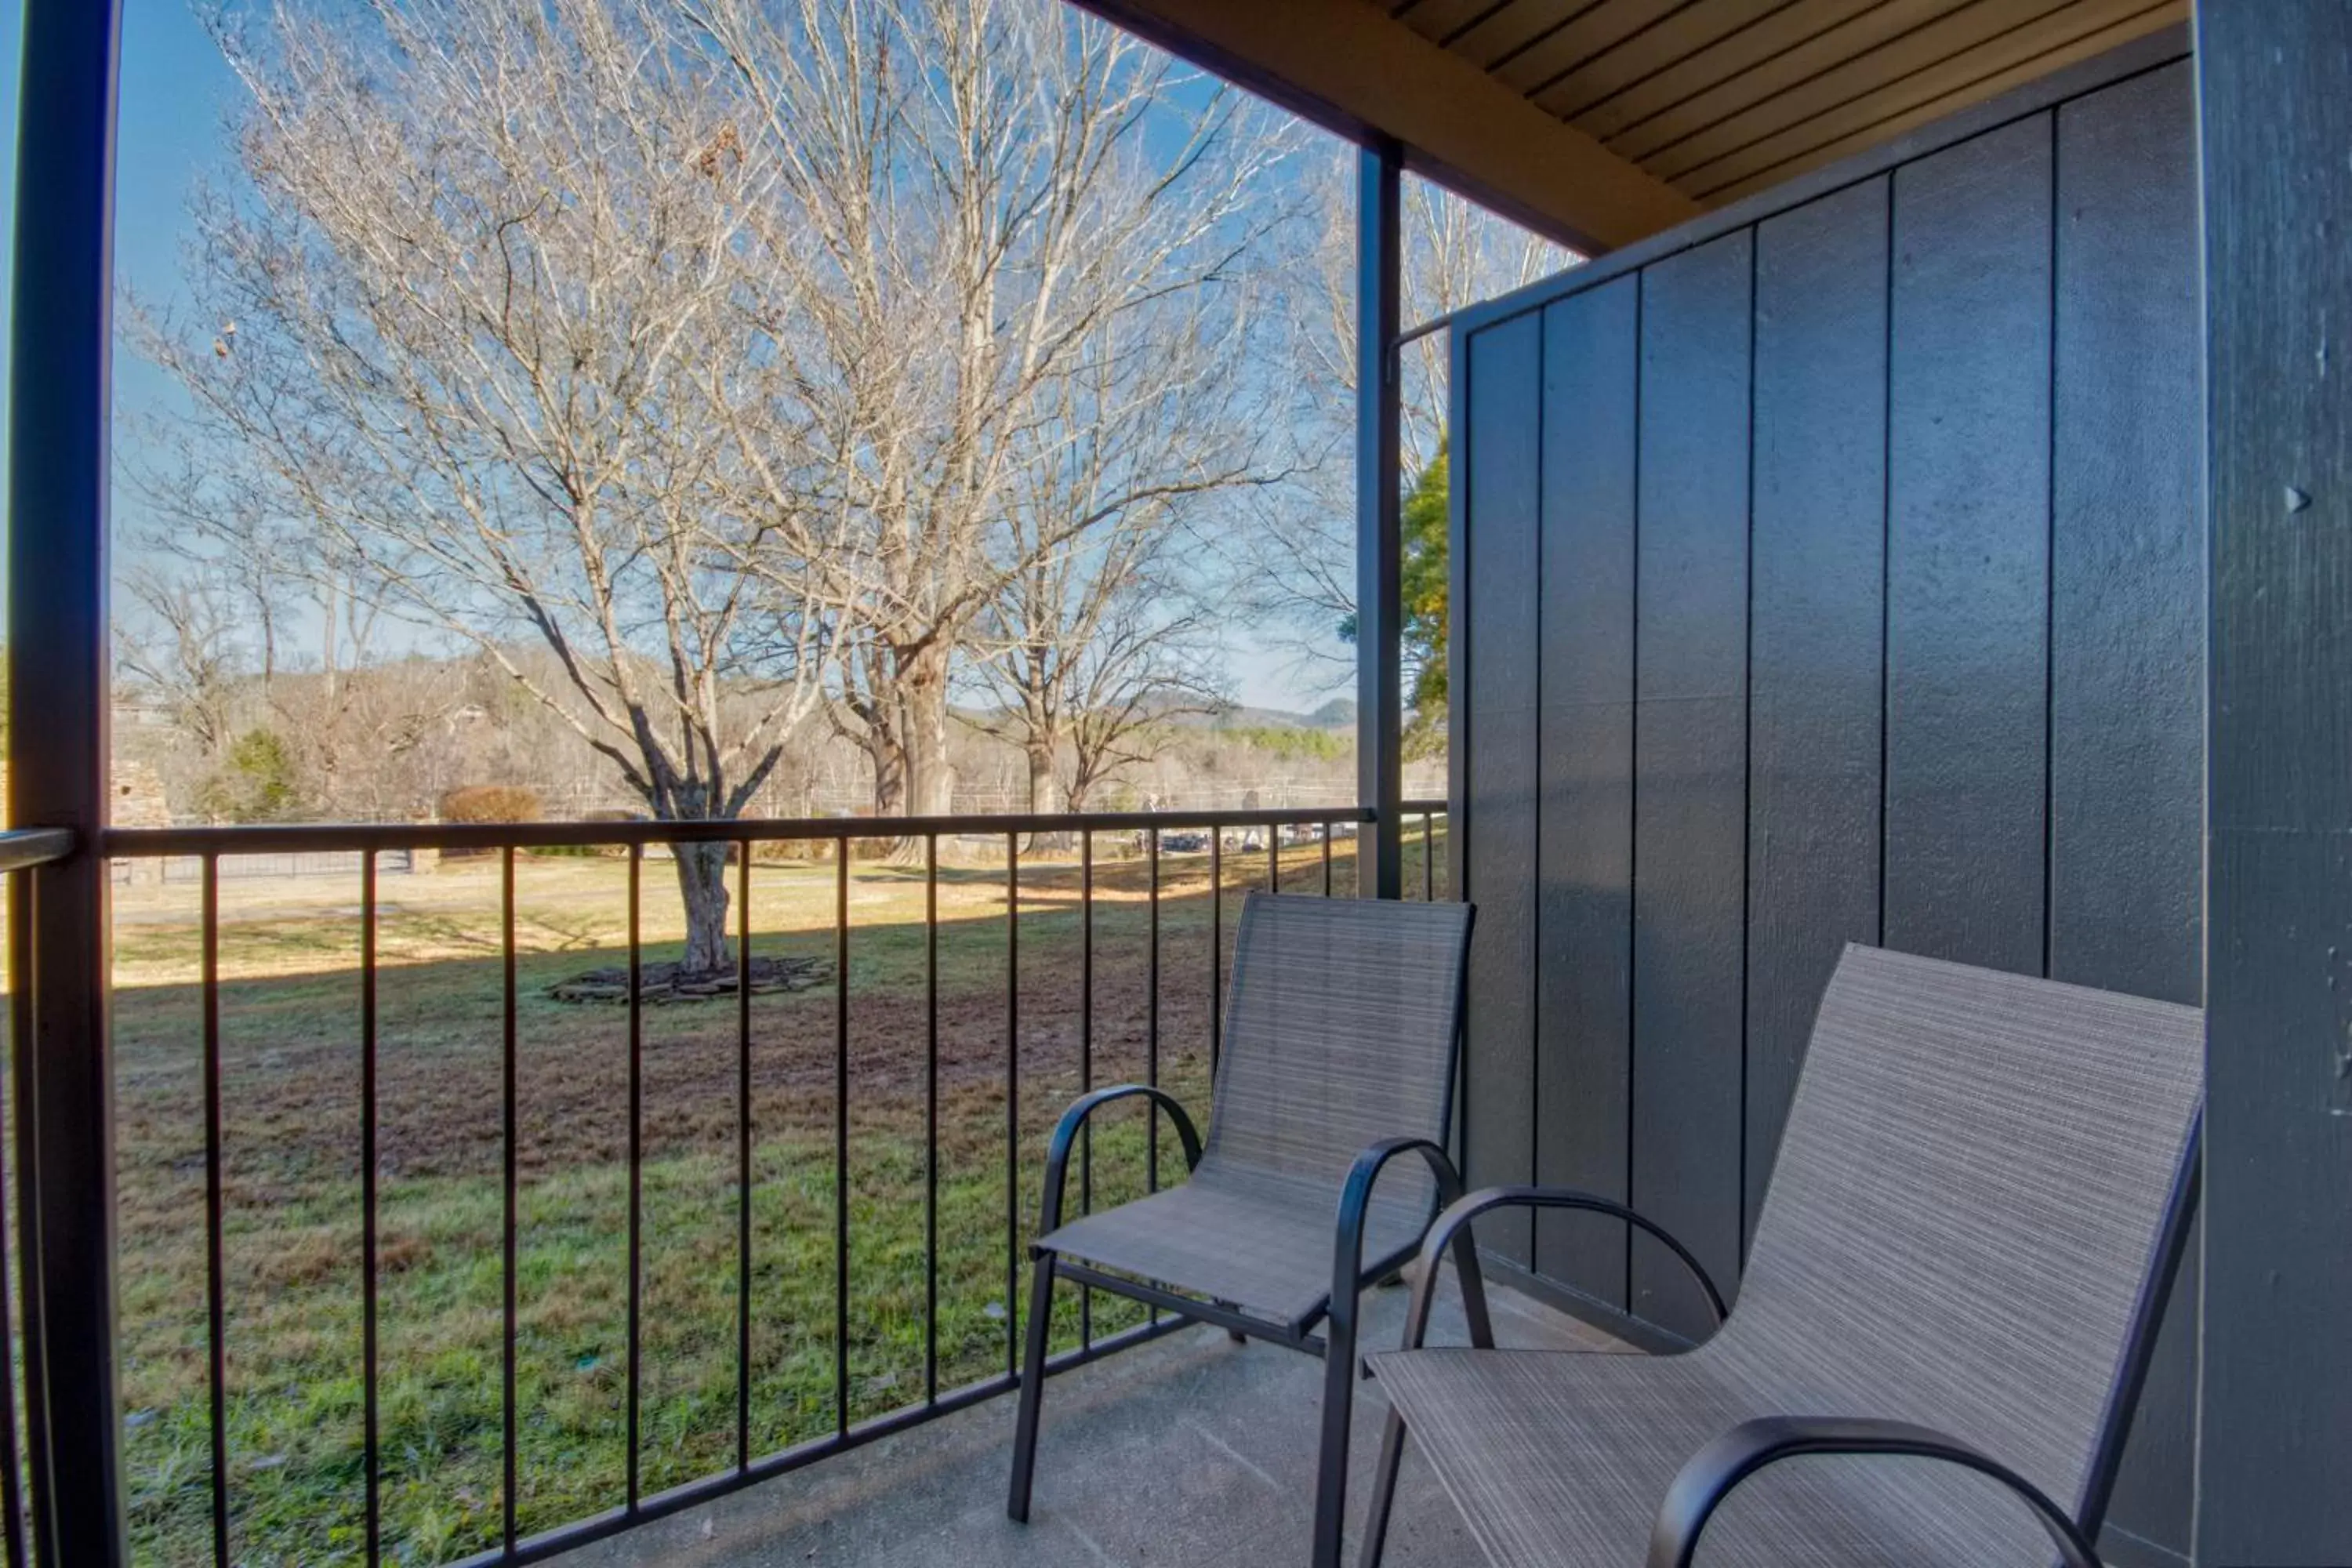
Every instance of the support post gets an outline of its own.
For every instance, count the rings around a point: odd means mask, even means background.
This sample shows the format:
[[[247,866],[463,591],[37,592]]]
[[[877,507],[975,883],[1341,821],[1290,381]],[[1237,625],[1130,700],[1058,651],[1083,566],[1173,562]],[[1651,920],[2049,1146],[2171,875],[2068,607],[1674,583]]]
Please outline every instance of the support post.
[[[1401,150],[1394,142],[1379,142],[1360,151],[1358,214],[1357,552],[1356,624],[1359,803],[1377,815],[1359,837],[1358,896],[1393,900],[1402,896],[1401,455]]]
[[[2343,1314],[2352,1291],[2352,363],[2345,325],[2352,295],[2352,12],[2336,0],[2202,0],[2196,19],[2203,196],[2210,605],[2205,1225],[2194,1557],[2210,1568],[2352,1563],[2352,1512],[2344,1506],[2343,1457],[2352,1449],[2352,1343]]]
[[[120,0],[27,0],[24,23],[11,376],[8,655],[9,814],[14,826],[68,827],[76,837],[71,857],[15,883],[11,919],[19,935],[16,1059],[27,1459],[36,1554],[42,1563],[116,1568],[126,1560],[115,1364],[114,1197],[109,1036],[109,884],[98,841],[106,821],[109,732],[107,482],[110,451],[111,239]]]

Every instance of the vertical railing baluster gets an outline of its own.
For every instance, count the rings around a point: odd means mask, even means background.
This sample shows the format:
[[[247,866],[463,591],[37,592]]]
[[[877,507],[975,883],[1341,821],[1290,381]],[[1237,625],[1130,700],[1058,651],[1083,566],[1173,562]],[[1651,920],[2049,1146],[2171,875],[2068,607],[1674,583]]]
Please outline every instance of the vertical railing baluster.
[[[1210,872],[1212,900],[1210,952],[1212,976],[1211,1005],[1209,1011],[1209,1044],[1211,1070],[1213,1081],[1220,1060],[1222,1027],[1222,901],[1223,881],[1222,851],[1223,829],[1213,827],[1210,834],[1211,853]]]
[[[509,845],[501,850],[502,1058],[502,1420],[501,1538],[504,1551],[512,1553],[518,1538],[519,1441],[518,1375],[519,1169],[519,1068],[515,849]]]
[[[1006,835],[1006,1015],[1005,1018],[1006,1119],[1005,1173],[1005,1353],[1007,1376],[1016,1376],[1020,1373],[1019,1212],[1019,964],[1018,920],[1019,912],[1018,835]]]
[[[628,1130],[626,1359],[625,1477],[626,1509],[634,1514],[640,1500],[642,1256],[643,1051],[641,884],[644,846],[640,841],[631,843],[627,880],[628,1001],[627,1022]]]
[[[751,1049],[752,942],[751,873],[753,844],[748,837],[738,842],[738,925],[737,950],[738,1030],[738,1280],[736,1461],[739,1475],[748,1470],[750,1461],[750,1401],[752,1257],[753,1125]]]
[[[1091,1092],[1093,1086],[1094,970],[1093,837],[1091,829],[1081,830],[1081,952],[1080,1095]],[[1092,1190],[1091,1130],[1082,1124],[1080,1137],[1080,1199],[1082,1215],[1091,1214]],[[1081,1343],[1087,1349],[1092,1348],[1091,1286],[1080,1287]]]
[[[938,1393],[938,1280],[939,1260],[938,1212],[939,1143],[938,1097],[939,1057],[938,968],[938,836],[934,833],[926,835],[925,971],[926,1024],[925,1112],[925,1404],[936,1404]]]
[[[1433,814],[1425,811],[1422,814],[1423,829],[1424,901],[1434,901]]]
[[[376,1568],[381,1560],[381,1467],[379,1417],[378,1272],[378,1164],[377,868],[374,851],[362,852],[362,1144],[364,1545],[367,1568]]]
[[[1331,897],[1333,889],[1333,823],[1328,820],[1319,825],[1322,873],[1322,895],[1327,898]]]
[[[24,1534],[26,1523],[20,1471],[25,1460],[16,1413],[16,1366],[18,1349],[9,1282],[25,1278],[12,1247],[8,1214],[7,1155],[0,1153],[0,1464],[5,1464],[0,1480],[0,1527],[5,1530],[6,1568],[26,1568]],[[39,887],[37,870],[24,870],[0,879],[0,891],[11,918],[8,934],[9,1038],[17,1075],[27,1068],[25,1026],[30,1000],[30,934]],[[24,1104],[14,1093],[22,1078],[8,1074],[0,1099],[15,1101],[20,1119]],[[21,878],[24,896],[20,901],[8,884]],[[20,1120],[17,1129],[19,1141],[27,1131]]]
[[[850,840],[845,833],[836,840],[835,938],[836,976],[835,1023],[834,1179],[835,1217],[835,1392],[836,1436],[846,1436],[849,1425],[848,1377],[847,1369],[849,1251],[849,1201],[847,1193],[849,1047],[849,950],[848,916]]]
[[[227,1568],[230,1561],[226,1398],[222,1057],[218,994],[219,977],[218,875],[217,856],[208,852],[202,857],[201,967],[202,1041],[205,1130],[205,1218],[212,1520],[215,1568]],[[16,1451],[12,1434],[7,1452],[13,1490]],[[13,1560],[16,1539],[13,1497],[8,1523]]]
[[[1157,1088],[1159,1081],[1160,1032],[1160,846],[1159,826],[1149,828],[1149,902],[1147,977],[1147,1083]],[[1160,1112],[1155,1100],[1147,1110],[1147,1191],[1159,1191],[1159,1144]],[[1154,1325],[1160,1320],[1158,1307],[1150,1308],[1148,1318]]]
[[[1268,866],[1267,890],[1280,893],[1279,838],[1281,828],[1279,825],[1269,823],[1265,828]]]

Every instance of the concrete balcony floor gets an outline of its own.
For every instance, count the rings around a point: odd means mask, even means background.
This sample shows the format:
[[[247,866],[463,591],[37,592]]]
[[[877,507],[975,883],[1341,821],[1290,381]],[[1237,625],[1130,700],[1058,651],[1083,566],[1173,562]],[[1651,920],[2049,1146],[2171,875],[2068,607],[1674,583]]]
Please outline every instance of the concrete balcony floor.
[[[1009,1394],[562,1557],[562,1568],[611,1568],[655,1563],[682,1568],[1107,1568],[1179,1563],[1190,1568],[1276,1568],[1307,1562],[1312,1512],[1321,1363],[1277,1345],[1233,1343],[1220,1329],[1196,1327],[1055,1377],[1047,1384],[1032,1522],[1017,1526],[1003,1511],[1014,1407]],[[1436,1482],[1408,1451],[1385,1561],[1392,1568],[1461,1568],[1482,1559]],[[1489,1287],[1497,1338],[1504,1346],[1624,1350],[1606,1335],[1507,1289]],[[1359,1385],[1351,1451],[1349,1559],[1351,1563],[1387,1408],[1375,1381]],[[1365,1345],[1383,1349],[1397,1343],[1408,1293],[1393,1288],[1367,1292]],[[1448,1286],[1430,1342],[1466,1343],[1458,1302]]]

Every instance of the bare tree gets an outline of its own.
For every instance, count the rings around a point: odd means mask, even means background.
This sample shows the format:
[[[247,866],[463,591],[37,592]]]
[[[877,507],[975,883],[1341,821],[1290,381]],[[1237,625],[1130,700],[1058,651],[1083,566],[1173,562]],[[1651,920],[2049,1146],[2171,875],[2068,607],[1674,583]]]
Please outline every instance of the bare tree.
[[[985,730],[1020,749],[1027,763],[1029,809],[1035,814],[1087,810],[1093,790],[1125,764],[1149,758],[1149,738],[1184,715],[1213,712],[1227,704],[1213,656],[1216,631],[1213,617],[1171,559],[1182,535],[1142,523],[1121,528],[1086,548],[1038,558],[1007,584],[987,622],[987,633],[1003,641],[996,656],[979,666],[982,689],[994,703],[981,722]]]
[[[230,739],[239,656],[235,616],[216,574],[163,572],[148,564],[130,568],[122,580],[135,609],[116,622],[116,669],[144,689],[164,710],[174,731],[193,741],[205,760],[215,756]]]
[[[1237,353],[1250,304],[1246,276],[1263,234],[1284,216],[1272,173],[1292,145],[1279,118],[1055,0],[876,0],[871,5],[692,0],[712,49],[754,87],[762,151],[781,170],[765,252],[779,262],[766,296],[812,447],[813,498],[843,524],[818,564],[827,596],[846,603],[832,720],[870,756],[879,812],[936,814],[952,807],[949,699],[959,651],[1015,580],[1155,504],[1225,487],[1256,470],[1257,458],[1230,423],[1162,426],[1156,445],[1133,447],[1084,508],[1009,525],[1031,468],[1058,463],[1087,424],[1170,403],[1221,345]]]
[[[1344,629],[1352,626],[1355,610],[1354,413],[1357,390],[1355,265],[1351,167],[1334,161],[1321,182],[1325,217],[1292,264],[1298,281],[1291,353],[1296,397],[1284,420],[1297,443],[1297,482],[1259,497],[1255,527],[1237,536],[1248,542],[1249,610],[1271,643],[1290,652],[1304,671],[1335,678],[1345,668]],[[1402,310],[1408,327],[1443,316],[1574,264],[1576,255],[1424,180],[1407,178],[1402,200]],[[1408,492],[1441,456],[1446,435],[1448,333],[1420,336],[1405,350],[1400,376],[1402,472],[1391,480]]]
[[[1030,811],[1084,810],[1094,786],[1125,763],[1143,759],[1139,745],[1171,720],[1224,705],[1216,667],[1218,627],[1203,598],[1205,560],[1186,522],[1221,505],[1230,490],[1266,481],[1247,468],[1254,444],[1245,435],[1261,409],[1245,356],[1225,342],[1181,338],[1124,343],[1120,324],[1057,386],[1055,416],[1039,427],[1053,445],[1018,464],[1007,500],[1000,587],[977,626],[975,683],[988,704],[981,727],[1020,749],[1026,762]],[[1178,468],[1190,459],[1202,485],[1174,492],[1140,484],[1139,475]],[[1155,358],[1148,399],[1129,398],[1129,356]],[[1210,447],[1223,431],[1231,452]]]
[[[802,265],[770,247],[798,234],[771,221],[783,181],[774,146],[752,146],[774,105],[710,56],[690,8],[668,0],[368,0],[355,6],[284,0],[251,36],[219,19],[215,33],[246,92],[235,183],[194,194],[187,312],[128,311],[133,344],[187,390],[184,515],[264,520],[322,541],[393,614],[467,641],[612,764],[657,820],[735,816],[760,789],[792,728],[821,702],[823,657],[837,618],[811,597],[807,562],[824,553],[823,497],[795,471],[804,443],[787,386],[803,346],[780,340],[772,284]],[[678,850],[689,970],[730,968],[722,848]]]
[[[143,514],[131,539],[155,583],[184,574],[234,600],[237,623],[252,633],[254,663],[264,692],[272,689],[282,663],[285,630],[319,574],[315,565],[320,540],[286,519],[247,510],[255,498],[239,488],[209,483],[219,454],[184,421],[133,410],[129,422],[137,432],[137,461],[124,465],[124,478],[142,503]],[[237,335],[235,322],[226,322],[212,342],[216,358],[228,356]]]

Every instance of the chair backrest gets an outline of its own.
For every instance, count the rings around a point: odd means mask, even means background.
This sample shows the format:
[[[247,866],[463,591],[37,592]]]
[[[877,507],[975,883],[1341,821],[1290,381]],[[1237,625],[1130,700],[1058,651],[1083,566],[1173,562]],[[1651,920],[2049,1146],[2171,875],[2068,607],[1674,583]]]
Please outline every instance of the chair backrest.
[[[1709,1348],[1770,1388],[1793,1414],[1864,1414],[1919,1421],[1983,1447],[2097,1524],[2191,1201],[2202,1079],[2202,1014],[2188,1007],[1850,946],[1825,992],[1731,1322]]]
[[[1391,1136],[1415,1135],[1444,1142],[1450,1113],[1472,907],[1465,905],[1251,893],[1241,914],[1202,1173],[1223,1167],[1328,1182],[1335,1191],[1366,1145]],[[1420,1161],[1409,1159],[1391,1164],[1377,1189],[1382,1198],[1425,1204],[1434,1191]]]

